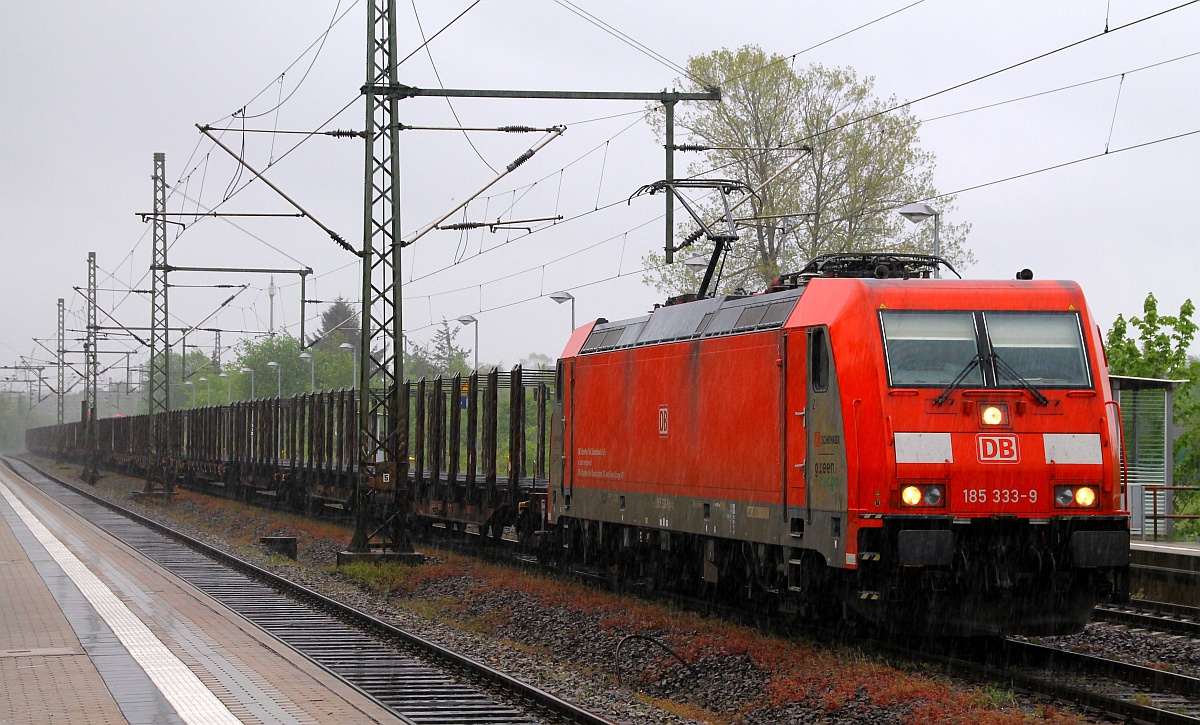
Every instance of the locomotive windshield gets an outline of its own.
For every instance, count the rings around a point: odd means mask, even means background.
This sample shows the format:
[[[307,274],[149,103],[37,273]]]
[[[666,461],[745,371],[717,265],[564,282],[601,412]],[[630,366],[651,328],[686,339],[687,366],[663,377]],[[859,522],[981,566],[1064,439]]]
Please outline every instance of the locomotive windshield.
[[[1010,312],[985,312],[983,316],[994,354],[1002,358],[1022,378],[1036,386],[1091,387],[1078,317],[1076,313]],[[1003,388],[1020,384],[1001,366],[996,366],[997,384]]]
[[[970,364],[977,353],[978,347],[974,316],[969,312],[914,311],[898,311],[881,313],[890,378],[892,386],[924,386],[947,385]],[[974,387],[982,386],[982,374],[979,367],[974,367],[961,384]]]
[[[1085,388],[1092,387],[1078,315],[1074,312],[1010,312],[884,311],[880,313],[890,384],[894,386],[948,386],[961,374],[965,374],[958,387],[994,387],[1007,388],[1024,386]],[[985,364],[971,365],[976,356]]]

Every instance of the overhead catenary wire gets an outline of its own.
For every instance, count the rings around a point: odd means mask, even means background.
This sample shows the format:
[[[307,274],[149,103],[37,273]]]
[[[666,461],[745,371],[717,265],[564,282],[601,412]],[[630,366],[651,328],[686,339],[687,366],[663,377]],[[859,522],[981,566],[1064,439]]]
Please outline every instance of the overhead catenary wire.
[[[214,124],[226,119],[238,117],[245,119],[251,119],[265,116],[275,111],[290,99],[304,82],[313,68],[330,33],[337,24],[344,18],[359,4],[359,0],[355,0],[339,15],[341,0],[339,0],[334,10],[332,20],[326,29],[294,60],[270,83],[244,104],[236,111],[214,122]],[[246,114],[245,109],[270,89],[276,82],[280,82],[284,75],[303,59],[314,46],[318,48],[312,60],[294,89],[287,98],[279,101],[276,106],[255,114]]]
[[[690,78],[701,86],[705,84],[693,76],[683,67],[669,59],[571,2],[567,0],[553,0],[559,5],[597,27],[650,58],[672,70]]]
[[[1200,135],[1200,128],[1190,131],[1112,150],[1107,153],[1102,152],[1006,177],[968,186],[915,201],[932,201],[1064,168],[1086,162],[1114,156],[1120,153],[1141,149],[1193,136]],[[582,249],[561,256],[548,262],[511,273],[487,282],[426,295],[416,295],[406,298],[410,300],[428,299],[478,289],[485,285],[524,275],[615,240],[618,236],[612,236]],[[581,289],[647,271],[645,266],[635,270],[619,273],[565,288],[569,290]],[[478,310],[469,310],[473,315],[496,311],[539,299],[545,295],[539,293],[503,304],[485,308],[481,306]],[[438,321],[423,326],[406,328],[408,332],[416,332],[436,326]],[[892,211],[893,207],[874,209],[866,213],[881,213]],[[644,227],[661,219],[660,215],[634,228]],[[832,219],[823,223],[837,223],[846,219]]]
[[[914,121],[914,123],[921,123],[943,119],[996,107],[1002,105],[1062,91],[1158,67],[1200,55],[1200,52],[1194,52],[1130,69],[1121,74],[1112,74],[1081,82],[1067,85],[1041,92],[1021,96],[994,103],[990,103],[921,120]],[[409,281],[420,281],[453,268],[461,263],[498,249],[503,245],[481,250],[478,254],[458,260],[451,264],[421,275],[414,275]],[[563,223],[572,222],[616,205],[613,203],[597,209],[589,210],[573,216],[566,216]],[[575,161],[563,167],[567,168],[600,148],[602,144],[595,147]],[[724,168],[724,166],[719,166],[701,173],[707,173]],[[556,174],[561,173],[561,169],[554,172]],[[632,127],[631,123],[625,130]]]
[[[429,40],[425,39],[425,33],[417,9],[415,0],[411,0],[412,9],[417,28],[423,39],[422,47],[425,51],[432,69],[440,87],[444,90],[445,86],[429,48]],[[496,174],[496,168],[484,157],[464,129],[463,137],[480,160],[489,170]],[[449,97],[445,98],[447,106],[459,125],[463,125]]]
[[[737,76],[731,76],[723,79],[716,85],[722,85],[752,75],[772,66],[785,62],[794,62],[799,56],[854,33],[922,4],[926,0],[916,0],[916,1],[838,34],[824,40],[771,63],[768,63]]]
[[[989,72],[955,84],[948,87],[858,118],[850,120],[806,137],[794,139],[789,143],[806,143],[816,138],[863,122],[962,88],[1065,51],[1091,41],[1166,15],[1195,4],[1200,0],[1188,0],[1188,1],[1161,11],[1077,40],[1067,44]]]

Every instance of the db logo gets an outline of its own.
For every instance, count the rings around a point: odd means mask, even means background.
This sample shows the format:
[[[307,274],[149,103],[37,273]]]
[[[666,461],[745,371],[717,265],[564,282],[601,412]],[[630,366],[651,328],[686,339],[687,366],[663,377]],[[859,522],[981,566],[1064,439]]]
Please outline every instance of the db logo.
[[[658,414],[658,432],[661,437],[667,437],[669,429],[668,424],[668,406],[663,405],[659,407]]]
[[[1018,439],[1015,435],[981,435],[977,435],[977,451],[979,461],[985,463],[1017,463],[1019,459]]]

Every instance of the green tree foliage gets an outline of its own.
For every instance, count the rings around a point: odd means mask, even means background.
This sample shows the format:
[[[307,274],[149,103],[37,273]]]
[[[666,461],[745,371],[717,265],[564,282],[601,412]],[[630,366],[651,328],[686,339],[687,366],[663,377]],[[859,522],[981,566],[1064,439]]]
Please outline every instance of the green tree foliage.
[[[1174,391],[1174,423],[1182,430],[1175,442],[1174,481],[1181,485],[1200,485],[1200,381],[1200,361],[1188,355],[1198,327],[1192,320],[1196,308],[1189,298],[1182,304],[1178,315],[1159,315],[1155,295],[1149,294],[1144,302],[1143,317],[1132,317],[1127,322],[1122,314],[1118,316],[1106,338],[1106,349],[1110,372],[1119,375],[1187,380]],[[1189,513],[1200,513],[1200,498],[1182,493],[1178,499]],[[1137,340],[1130,337],[1130,326],[1136,330]]]
[[[450,327],[449,322],[443,321],[441,327],[428,345],[413,344],[408,347],[405,360],[405,377],[415,381],[423,377],[431,378],[441,375],[448,377],[456,373],[466,376],[471,373],[472,355],[466,349],[456,344],[455,340],[461,329]]]
[[[859,79],[852,69],[830,69],[817,65],[796,71],[785,58],[751,45],[732,51],[725,49],[689,59],[688,72],[696,81],[680,82],[690,92],[711,84],[721,87],[723,101],[681,104],[676,115],[677,128],[686,129],[692,143],[719,148],[705,152],[704,161],[690,166],[690,174],[737,179],[755,190],[795,159],[798,147],[808,145],[813,152],[761,190],[735,212],[735,217],[747,219],[726,259],[721,289],[761,289],[782,272],[799,270],[809,259],[823,253],[866,251],[933,253],[932,223],[912,226],[894,211],[905,203],[937,196],[932,183],[934,155],[919,148],[919,123],[906,108],[853,123],[897,104],[895,98],[875,98],[872,78]],[[682,264],[666,265],[662,252],[644,257],[645,281],[665,293],[694,292],[700,279]],[[933,202],[943,214],[940,238],[942,255],[960,268],[974,261],[964,245],[970,224],[945,221],[954,208],[952,195]],[[712,244],[703,239],[678,255],[683,258],[712,255]],[[707,220],[715,219],[721,202],[715,197],[697,201]],[[660,106],[648,115],[661,137],[665,119]],[[697,228],[690,218],[678,226],[680,240]]]
[[[274,397],[280,388],[284,397],[324,390],[335,390],[354,387],[355,359],[351,351],[335,346],[328,350],[314,346],[302,351],[298,338],[286,334],[241,341],[236,349],[236,360],[225,369],[229,376],[225,379],[231,387],[230,396],[233,401],[249,399],[251,395],[251,374],[239,372],[246,367],[253,370],[253,383],[255,398]],[[213,403],[225,403],[223,386],[219,396],[214,387]],[[300,358],[301,352],[311,355],[310,359]],[[278,367],[268,366],[269,361],[278,363]]]
[[[339,296],[322,312],[320,329],[309,338],[308,345],[321,350],[337,350],[340,345],[348,343],[357,350],[361,333],[361,321],[358,313],[347,300]]]

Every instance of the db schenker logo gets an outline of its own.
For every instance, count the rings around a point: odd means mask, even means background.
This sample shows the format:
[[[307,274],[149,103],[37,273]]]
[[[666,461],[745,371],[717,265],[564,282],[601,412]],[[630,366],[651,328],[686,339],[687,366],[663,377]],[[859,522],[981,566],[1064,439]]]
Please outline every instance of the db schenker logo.
[[[1017,435],[989,435],[979,434],[977,438],[977,450],[978,458],[981,463],[1018,463],[1020,458]]]

